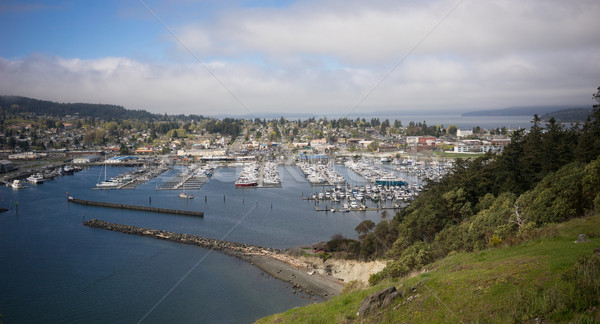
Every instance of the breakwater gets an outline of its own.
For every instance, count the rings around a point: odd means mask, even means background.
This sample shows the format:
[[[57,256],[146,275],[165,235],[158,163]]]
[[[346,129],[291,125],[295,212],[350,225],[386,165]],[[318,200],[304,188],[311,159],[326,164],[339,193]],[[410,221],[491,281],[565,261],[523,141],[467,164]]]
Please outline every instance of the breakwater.
[[[105,207],[112,208],[126,209],[159,213],[194,216],[203,217],[204,213],[200,211],[180,210],[161,208],[145,206],[141,206],[121,204],[113,203],[92,201],[80,199],[69,196],[68,198],[68,202],[76,203],[91,206]]]
[[[128,234],[148,237],[158,239],[166,240],[178,243],[193,245],[209,249],[217,250],[229,255],[240,257],[251,254],[278,253],[282,251],[278,249],[256,246],[252,245],[221,240],[212,239],[194,235],[174,233],[168,231],[144,228],[128,225],[117,224],[95,219],[83,222],[83,225],[91,227],[119,232]]]

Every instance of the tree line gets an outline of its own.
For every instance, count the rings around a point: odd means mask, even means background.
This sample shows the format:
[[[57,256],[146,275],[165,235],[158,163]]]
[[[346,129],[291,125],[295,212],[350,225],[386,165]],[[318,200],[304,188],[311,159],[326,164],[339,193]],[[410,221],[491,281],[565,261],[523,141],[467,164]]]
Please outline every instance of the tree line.
[[[338,238],[329,242],[329,250],[343,252],[347,257],[368,260],[384,257],[392,260],[383,271],[373,276],[370,281],[374,283],[386,277],[400,276],[443,257],[452,252],[472,251],[518,241],[535,233],[535,229],[545,224],[559,222],[581,216],[590,211],[600,211],[600,86],[594,96],[598,102],[585,122],[566,127],[552,118],[543,125],[539,116],[534,115],[530,131],[519,130],[513,134],[512,141],[501,154],[489,153],[482,157],[469,160],[457,160],[452,171],[440,180],[428,182],[423,191],[411,204],[398,212],[389,220],[385,217],[376,225],[371,221],[365,221],[357,226],[358,240]]]

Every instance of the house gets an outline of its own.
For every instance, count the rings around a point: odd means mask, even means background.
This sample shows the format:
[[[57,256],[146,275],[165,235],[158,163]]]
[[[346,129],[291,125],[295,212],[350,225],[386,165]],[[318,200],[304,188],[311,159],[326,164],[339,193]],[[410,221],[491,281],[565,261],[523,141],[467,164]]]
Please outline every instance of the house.
[[[322,146],[326,144],[327,143],[326,138],[322,138],[318,139],[315,139],[310,141],[310,145],[313,147],[318,146]]]

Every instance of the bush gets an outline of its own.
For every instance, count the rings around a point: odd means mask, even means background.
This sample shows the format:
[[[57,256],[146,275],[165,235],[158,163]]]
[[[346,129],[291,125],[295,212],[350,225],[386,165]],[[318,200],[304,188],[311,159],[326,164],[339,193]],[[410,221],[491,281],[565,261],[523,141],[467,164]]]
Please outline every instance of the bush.
[[[491,247],[495,247],[499,246],[502,242],[502,239],[496,234],[494,234],[489,240],[489,246]]]
[[[370,275],[369,282],[370,285],[374,285],[386,278],[393,278],[402,276],[407,274],[410,269],[401,261],[391,261],[387,263],[385,268],[381,271],[377,273]]]

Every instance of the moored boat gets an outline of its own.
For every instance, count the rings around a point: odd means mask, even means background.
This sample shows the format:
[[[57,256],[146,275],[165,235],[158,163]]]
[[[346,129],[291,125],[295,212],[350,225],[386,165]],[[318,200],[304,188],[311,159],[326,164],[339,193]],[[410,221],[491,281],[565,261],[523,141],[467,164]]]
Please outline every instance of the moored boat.
[[[235,182],[235,186],[238,187],[242,187],[257,186],[258,183],[257,180],[252,179],[248,179],[240,178]]]
[[[187,194],[183,192],[182,191],[179,195],[180,198],[189,199],[193,199],[194,197],[194,195],[192,194]]]
[[[14,189],[21,189],[25,188],[25,187],[21,181],[19,180],[15,180],[11,183],[11,187]]]
[[[35,184],[40,184],[44,182],[44,178],[42,174],[38,173],[32,175],[25,179],[29,182]]]

